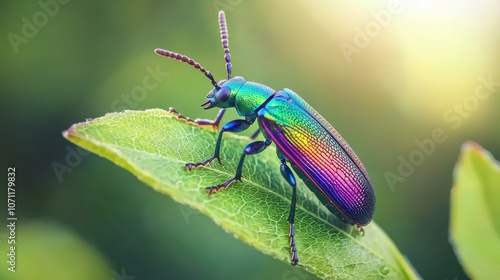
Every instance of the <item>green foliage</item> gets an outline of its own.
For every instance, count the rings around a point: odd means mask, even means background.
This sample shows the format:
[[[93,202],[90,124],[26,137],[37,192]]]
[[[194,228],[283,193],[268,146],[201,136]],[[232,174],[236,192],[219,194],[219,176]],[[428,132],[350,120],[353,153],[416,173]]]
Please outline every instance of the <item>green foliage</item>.
[[[243,149],[250,140],[230,134],[223,139],[221,153],[224,165],[219,165],[216,161],[205,167],[189,172],[183,169],[184,163],[201,161],[212,155],[216,138],[216,132],[189,124],[162,110],[155,109],[144,111],[130,111],[108,114],[103,117],[74,125],[63,134],[68,140],[113,162],[129,171],[154,189],[173,198],[177,202],[187,205],[206,215],[228,232],[260,251],[273,257],[288,262],[290,258],[287,217],[290,205],[291,189],[279,173],[279,162],[272,147],[257,156],[248,156],[245,161],[243,182],[238,182],[225,191],[209,196],[204,191],[205,187],[220,184],[234,175],[237,163]],[[384,232],[373,222],[365,228],[366,234],[363,238],[353,228],[342,223],[321,204],[301,181],[298,186],[298,197],[296,218],[296,239],[300,266],[322,278],[331,279],[418,279],[416,275]],[[200,233],[200,238],[211,238]]]
[[[455,180],[451,195],[451,204],[450,235],[456,253],[469,276],[474,279],[491,279],[500,276],[500,166],[487,151],[475,143],[469,142],[463,145],[461,157],[455,169]]]
[[[30,280],[37,279],[66,280],[111,279],[112,271],[107,260],[95,249],[73,231],[65,227],[53,222],[40,220],[36,221],[31,221],[25,220],[18,223],[16,227],[17,233],[15,244],[7,244],[6,239],[0,241],[0,248],[3,256],[9,252],[4,251],[11,246],[16,246],[15,255],[16,259],[15,272],[8,271],[5,261],[0,273],[0,279],[5,280]]]

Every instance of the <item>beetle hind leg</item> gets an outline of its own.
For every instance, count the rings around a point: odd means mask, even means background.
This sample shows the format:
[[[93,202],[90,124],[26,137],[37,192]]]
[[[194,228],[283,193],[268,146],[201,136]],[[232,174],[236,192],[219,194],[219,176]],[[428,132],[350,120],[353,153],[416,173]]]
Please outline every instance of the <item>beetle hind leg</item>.
[[[222,118],[225,112],[225,109],[220,109],[214,120],[202,119],[196,118],[198,119],[192,119],[179,113],[177,110],[172,107],[170,107],[168,111],[170,114],[174,115],[179,119],[185,120],[187,123],[191,123],[196,125],[199,126],[211,126],[215,131],[219,131],[219,125]]]
[[[280,156],[281,162],[280,171],[282,175],[286,180],[293,188],[292,197],[289,215],[288,219],[289,225],[290,250],[291,254],[291,264],[295,266],[298,262],[298,258],[295,240],[294,219],[296,207],[296,181],[294,176],[290,168],[286,164],[286,159],[282,156]]]
[[[356,228],[358,232],[359,232],[361,236],[364,236],[365,235],[365,231],[362,226],[358,225],[356,225]]]

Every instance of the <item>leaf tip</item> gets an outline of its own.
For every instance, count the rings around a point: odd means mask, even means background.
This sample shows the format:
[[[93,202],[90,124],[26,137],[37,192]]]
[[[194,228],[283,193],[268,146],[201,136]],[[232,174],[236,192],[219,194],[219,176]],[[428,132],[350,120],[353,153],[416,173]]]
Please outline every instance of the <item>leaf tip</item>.
[[[64,138],[68,139],[76,135],[75,131],[80,125],[84,124],[88,124],[94,121],[94,119],[88,119],[84,122],[76,123],[72,125],[66,130],[63,131],[62,134]]]
[[[463,154],[469,152],[476,151],[480,152],[484,151],[483,147],[476,142],[470,140],[465,142],[464,142],[461,147],[461,153]]]
[[[483,160],[491,162],[493,166],[500,168],[500,164],[490,152],[482,147],[481,145],[473,141],[468,141],[464,142],[461,147],[460,159],[456,165],[460,165],[464,158],[471,155],[476,155],[482,158]]]
[[[78,124],[74,124],[72,125],[68,128],[69,129],[63,131],[62,134],[62,135],[64,138],[69,139],[72,135],[75,128]]]

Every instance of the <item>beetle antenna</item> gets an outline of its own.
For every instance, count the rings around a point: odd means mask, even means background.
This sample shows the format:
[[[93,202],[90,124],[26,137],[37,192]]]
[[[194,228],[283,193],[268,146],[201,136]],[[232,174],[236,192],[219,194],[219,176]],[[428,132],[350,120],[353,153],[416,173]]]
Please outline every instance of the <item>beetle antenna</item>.
[[[207,78],[209,78],[213,86],[218,90],[220,89],[219,85],[217,83],[211,73],[208,71],[198,63],[192,59],[184,55],[162,49],[154,49],[155,53],[159,55],[178,60],[188,64],[199,70],[203,73],[204,73]]]
[[[225,14],[223,10],[219,11],[219,23],[221,39],[222,46],[224,50],[225,54],[224,56],[226,63],[226,68],[229,80],[231,77],[231,72],[232,68],[230,50],[229,51],[228,40],[228,33]]]

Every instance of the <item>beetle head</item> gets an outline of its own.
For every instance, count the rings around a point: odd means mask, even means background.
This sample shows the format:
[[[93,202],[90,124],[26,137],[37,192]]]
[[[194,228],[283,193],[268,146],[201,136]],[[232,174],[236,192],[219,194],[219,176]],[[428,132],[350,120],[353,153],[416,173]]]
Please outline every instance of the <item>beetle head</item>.
[[[218,87],[216,87],[212,90],[206,95],[206,102],[201,105],[204,109],[208,109],[216,107],[222,108],[235,107],[235,98],[237,93],[240,88],[246,81],[242,77],[238,76],[236,77],[221,81],[218,83]]]

